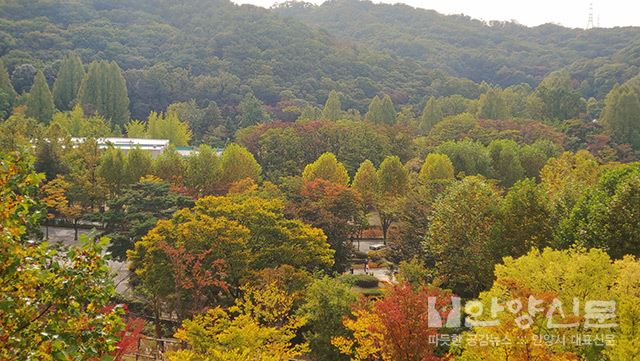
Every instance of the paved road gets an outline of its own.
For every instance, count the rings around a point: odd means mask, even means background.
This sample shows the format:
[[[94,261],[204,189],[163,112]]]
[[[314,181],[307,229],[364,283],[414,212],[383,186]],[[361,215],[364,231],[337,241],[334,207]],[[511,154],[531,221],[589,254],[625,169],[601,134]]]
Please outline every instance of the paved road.
[[[116,290],[119,294],[126,295],[130,295],[130,288],[128,282],[128,262],[124,262],[112,260],[108,260],[108,264],[113,274],[113,279],[116,286]],[[80,242],[74,240],[74,234],[75,232],[73,228],[55,227],[50,226],[48,231],[50,243],[54,243],[59,242],[66,246],[76,246],[80,244]],[[79,229],[79,236],[84,234],[90,237],[94,236],[98,232],[86,229]],[[42,227],[43,234],[46,234],[46,228]]]

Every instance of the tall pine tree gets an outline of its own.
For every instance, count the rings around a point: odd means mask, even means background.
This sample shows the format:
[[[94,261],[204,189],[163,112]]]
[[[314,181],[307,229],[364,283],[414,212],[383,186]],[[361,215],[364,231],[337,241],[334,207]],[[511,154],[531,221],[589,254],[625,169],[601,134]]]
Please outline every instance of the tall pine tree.
[[[36,75],[30,92],[28,96],[27,105],[25,114],[29,117],[35,118],[41,122],[48,123],[52,118],[55,109],[54,107],[53,98],[46,80],[42,71],[38,71]]]
[[[426,104],[420,119],[420,127],[425,133],[430,131],[433,126],[438,122],[444,118],[443,113],[440,105],[436,101],[434,97],[430,97]]]
[[[339,93],[334,90],[332,90],[329,95],[322,112],[322,118],[330,120],[336,120],[340,119],[342,111],[342,106]]]
[[[119,66],[115,62],[95,61],[90,64],[87,72],[84,77],[79,90],[78,99],[87,113],[97,113],[110,120],[113,124],[122,126],[128,122],[130,116],[129,111],[129,101],[125,79]]]
[[[367,113],[365,117],[368,121],[379,124],[386,124],[391,125],[395,123],[395,111],[393,103],[391,99],[387,94],[382,98],[376,96],[372,99]]]
[[[85,74],[84,68],[80,56],[76,53],[70,53],[65,56],[62,62],[53,87],[53,92],[54,102],[57,108],[62,111],[68,111],[72,109],[77,97],[80,86]]]
[[[396,113],[394,105],[390,96],[389,95],[385,95],[382,100],[382,123],[386,124],[391,125],[395,124],[395,119]]]

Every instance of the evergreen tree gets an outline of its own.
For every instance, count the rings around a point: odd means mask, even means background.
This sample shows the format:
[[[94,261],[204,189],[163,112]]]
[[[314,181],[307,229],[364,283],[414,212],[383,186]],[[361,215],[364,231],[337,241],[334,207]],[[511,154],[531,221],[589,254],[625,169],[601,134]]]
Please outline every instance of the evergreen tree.
[[[55,104],[58,109],[62,111],[66,111],[71,110],[77,98],[80,86],[85,74],[83,65],[80,56],[76,53],[71,53],[66,55],[61,64],[53,87],[53,95]]]
[[[640,149],[640,93],[633,87],[627,84],[620,86],[616,86],[607,96],[605,102],[605,107],[602,116],[601,121],[615,142],[620,143],[627,143],[632,145],[635,150]]]
[[[380,98],[376,95],[371,101],[368,108],[368,111],[365,115],[365,119],[370,122],[375,123],[382,123],[382,102]]]
[[[340,119],[342,111],[342,106],[339,93],[334,90],[332,90],[329,95],[322,112],[322,118],[330,120],[336,120]]]
[[[395,111],[393,103],[391,99],[387,94],[382,98],[375,96],[371,102],[367,114],[365,115],[365,119],[371,122],[379,124],[386,124],[391,125],[395,123]]]
[[[444,115],[440,106],[437,102],[434,97],[430,97],[426,104],[420,119],[420,126],[422,130],[426,133],[430,131],[433,126],[438,122],[443,119]]]
[[[382,123],[385,124],[391,125],[395,124],[395,117],[396,113],[394,105],[392,100],[389,95],[385,95],[382,100],[381,108],[382,112]]]
[[[35,77],[33,85],[28,96],[26,114],[28,116],[36,119],[44,123],[48,123],[52,118],[55,108],[54,109],[53,99],[44,75],[41,71],[38,71]]]
[[[83,79],[79,91],[78,99],[87,113],[97,113],[108,119],[114,124],[122,126],[128,122],[129,118],[129,100],[127,91],[126,82],[118,65],[114,62],[98,61],[94,61],[89,66],[88,70]]]

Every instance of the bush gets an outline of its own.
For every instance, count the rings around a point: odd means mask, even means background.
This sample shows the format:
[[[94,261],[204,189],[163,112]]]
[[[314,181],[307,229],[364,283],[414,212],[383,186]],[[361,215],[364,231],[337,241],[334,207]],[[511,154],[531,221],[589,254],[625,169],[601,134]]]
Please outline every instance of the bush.
[[[379,281],[376,277],[369,275],[344,275],[340,277],[341,281],[352,286],[363,288],[377,288]]]
[[[370,251],[369,252],[367,256],[368,256],[368,258],[375,262],[377,262],[381,260],[386,257],[386,250],[382,249],[384,250]]]
[[[353,255],[355,259],[365,260],[367,257],[367,253],[362,251],[354,251]]]
[[[375,289],[366,289],[361,292],[361,294],[367,297],[378,297],[383,296],[383,292],[382,290],[378,288],[373,288]]]

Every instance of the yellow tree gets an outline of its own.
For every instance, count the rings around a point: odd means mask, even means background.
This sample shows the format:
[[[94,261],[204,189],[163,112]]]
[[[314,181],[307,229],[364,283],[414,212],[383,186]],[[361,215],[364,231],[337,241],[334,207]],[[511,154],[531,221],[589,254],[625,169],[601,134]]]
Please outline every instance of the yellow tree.
[[[245,296],[235,301],[235,305],[226,310],[219,307],[214,308],[183,322],[182,327],[176,332],[175,337],[188,344],[191,349],[170,353],[168,356],[170,361],[242,361],[246,360],[275,361],[289,360],[301,356],[309,350],[306,343],[294,343],[297,331],[307,322],[305,318],[295,314],[293,297],[274,283],[270,283],[259,289],[245,289]]]
[[[576,248],[565,250],[553,250],[548,248],[542,251],[533,250],[525,256],[515,259],[508,257],[504,259],[504,263],[496,266],[495,273],[496,280],[490,290],[481,294],[479,301],[466,305],[465,310],[475,322],[498,322],[492,325],[472,323],[473,329],[464,335],[463,350],[459,355],[459,360],[574,360],[583,359],[589,355],[590,359],[599,359],[601,353],[607,354],[613,360],[638,360],[637,346],[630,346],[638,340],[640,314],[637,309],[640,263],[630,256],[614,264],[604,251],[596,249],[587,250]],[[485,346],[468,344],[473,339],[500,340],[497,344]],[[607,302],[612,308],[600,308],[596,311],[588,305],[601,301]],[[606,335],[616,335],[615,344],[608,344]],[[585,339],[592,342],[584,343]]]
[[[306,182],[316,179],[323,179],[341,185],[348,185],[349,181],[349,175],[344,165],[338,161],[333,153],[327,152],[320,156],[317,160],[305,167],[302,176]]]

